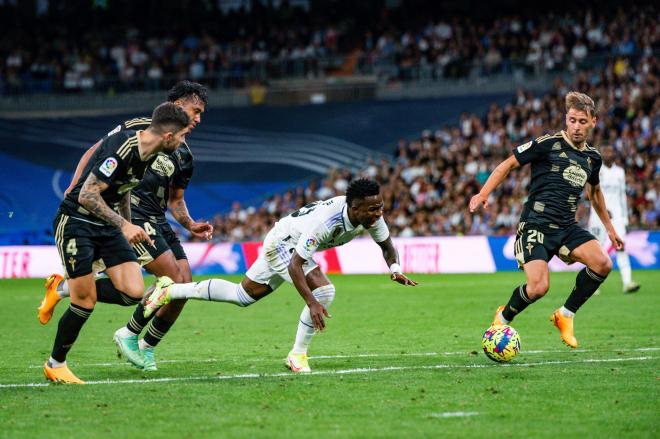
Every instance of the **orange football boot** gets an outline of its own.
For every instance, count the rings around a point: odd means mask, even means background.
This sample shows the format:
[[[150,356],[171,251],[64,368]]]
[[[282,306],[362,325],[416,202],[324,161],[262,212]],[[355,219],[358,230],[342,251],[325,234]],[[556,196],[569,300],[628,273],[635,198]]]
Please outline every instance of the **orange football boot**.
[[[494,316],[491,326],[507,325],[509,323],[505,323],[505,322],[501,313],[505,309],[504,305],[498,307]]]
[[[44,374],[47,380],[51,381],[55,383],[66,384],[85,384],[85,382],[81,380],[73,374],[70,370],[66,365],[58,368],[49,367],[48,362],[44,363]]]
[[[554,324],[553,325],[559,329],[561,338],[563,342],[567,345],[572,348],[577,348],[578,344],[577,340],[574,335],[573,317],[566,317],[562,315],[558,308],[550,317],[550,321]]]
[[[48,323],[52,317],[53,312],[56,305],[61,299],[57,291],[58,285],[64,280],[63,277],[58,274],[53,274],[48,277],[45,283],[46,292],[43,300],[38,308],[38,318],[41,324],[44,325]]]

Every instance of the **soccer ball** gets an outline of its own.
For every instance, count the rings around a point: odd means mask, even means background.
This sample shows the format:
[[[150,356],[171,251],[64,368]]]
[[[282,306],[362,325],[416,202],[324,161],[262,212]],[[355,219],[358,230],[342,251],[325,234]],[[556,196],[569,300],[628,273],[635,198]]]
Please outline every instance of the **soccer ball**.
[[[516,330],[510,326],[506,325],[498,325],[489,327],[485,332],[482,340],[482,344],[484,352],[489,359],[498,362],[509,362],[517,355],[520,350],[520,338]]]

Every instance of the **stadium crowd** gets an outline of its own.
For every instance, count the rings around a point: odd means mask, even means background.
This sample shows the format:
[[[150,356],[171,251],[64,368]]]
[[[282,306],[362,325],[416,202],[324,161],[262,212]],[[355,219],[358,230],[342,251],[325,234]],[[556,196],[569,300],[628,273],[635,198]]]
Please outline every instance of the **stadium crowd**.
[[[243,86],[252,82],[284,77],[319,76],[329,72],[374,73],[382,79],[426,79],[433,80],[502,73],[574,70],[618,56],[631,57],[650,56],[660,50],[658,10],[653,6],[622,8],[585,8],[562,15],[533,12],[523,15],[491,14],[489,18],[473,19],[463,16],[439,15],[443,18],[405,14],[401,10],[384,8],[378,13],[364,5],[356,18],[350,8],[329,19],[318,11],[295,8],[282,1],[278,8],[254,2],[252,10],[214,11],[197,18],[196,32],[180,31],[173,25],[165,29],[133,23],[124,16],[121,26],[114,22],[110,13],[98,8],[91,10],[89,21],[72,20],[66,13],[49,20],[54,11],[45,11],[30,27],[13,17],[11,2],[2,3],[5,35],[0,44],[0,93],[11,94],[43,92],[118,91],[142,89],[162,89],[176,80],[185,78],[204,82],[213,88]],[[31,32],[35,24],[41,32]]]
[[[635,66],[622,59],[610,62],[604,69],[580,71],[572,85],[556,80],[550,92],[537,96],[528,91],[520,90],[505,107],[492,104],[483,118],[473,114],[461,114],[459,124],[424,131],[418,139],[398,141],[392,161],[370,162],[363,170],[333,170],[320,182],[313,180],[309,184],[270,197],[259,206],[243,207],[236,203],[230,212],[213,218],[216,240],[260,240],[278,218],[312,201],[343,194],[348,182],[357,175],[373,177],[381,182],[387,220],[394,236],[490,234],[514,234],[531,175],[529,166],[515,170],[491,197],[489,210],[474,216],[467,213],[468,200],[476,193],[499,162],[510,154],[514,147],[542,134],[555,132],[564,126],[564,95],[571,89],[578,89],[591,95],[598,104],[598,124],[590,144],[597,146],[612,144],[616,149],[619,163],[626,171],[630,229],[660,229],[660,61],[653,57],[645,57]],[[584,200],[577,212],[579,222],[585,226],[589,213],[589,204]]]

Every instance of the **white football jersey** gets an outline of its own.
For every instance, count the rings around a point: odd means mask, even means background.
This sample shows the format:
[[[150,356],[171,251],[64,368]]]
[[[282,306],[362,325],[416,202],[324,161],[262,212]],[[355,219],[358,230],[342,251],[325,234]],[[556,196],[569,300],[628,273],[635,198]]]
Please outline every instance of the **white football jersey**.
[[[628,216],[626,190],[625,173],[623,169],[615,164],[608,168],[604,163],[600,170],[600,187],[604,197],[607,209],[610,213],[613,220],[624,223],[624,225],[628,225]],[[592,206],[590,220],[598,220],[598,216]]]
[[[273,228],[277,240],[294,246],[297,253],[306,260],[310,260],[315,252],[324,250],[342,245],[350,241],[355,237],[361,235],[366,229],[375,242],[384,242],[389,236],[389,230],[382,216],[372,227],[365,229],[363,225],[353,226],[349,221],[345,196],[339,196],[323,201],[318,201],[303,207],[278,221]]]

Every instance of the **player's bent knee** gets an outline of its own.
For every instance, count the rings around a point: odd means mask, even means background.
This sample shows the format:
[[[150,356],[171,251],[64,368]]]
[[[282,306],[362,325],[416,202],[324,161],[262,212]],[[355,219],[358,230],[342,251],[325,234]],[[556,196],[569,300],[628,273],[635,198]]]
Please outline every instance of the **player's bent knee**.
[[[533,300],[537,300],[545,295],[549,289],[549,283],[544,280],[543,281],[533,282],[528,282],[526,289],[527,294],[529,298]]]
[[[173,274],[173,276],[169,276],[175,284],[176,283],[186,283],[186,281],[185,277],[181,271],[180,270],[171,274]]]
[[[335,294],[335,288],[333,284],[329,284],[317,288],[312,291],[312,293],[317,300],[324,306],[330,306],[334,300]]]
[[[119,289],[128,297],[135,299],[139,299],[138,300],[142,298],[144,294],[144,286],[142,282],[138,284],[131,284],[127,285],[123,288]]]
[[[612,259],[607,256],[598,259],[593,265],[593,267],[588,267],[593,271],[602,276],[607,276],[611,271],[613,267]]]

